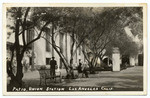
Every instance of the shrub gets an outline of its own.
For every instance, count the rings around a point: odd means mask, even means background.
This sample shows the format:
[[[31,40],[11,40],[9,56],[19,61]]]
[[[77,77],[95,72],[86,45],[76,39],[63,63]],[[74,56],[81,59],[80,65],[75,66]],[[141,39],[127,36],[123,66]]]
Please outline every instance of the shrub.
[[[46,69],[46,66],[42,66],[41,65],[40,70],[42,70]]]

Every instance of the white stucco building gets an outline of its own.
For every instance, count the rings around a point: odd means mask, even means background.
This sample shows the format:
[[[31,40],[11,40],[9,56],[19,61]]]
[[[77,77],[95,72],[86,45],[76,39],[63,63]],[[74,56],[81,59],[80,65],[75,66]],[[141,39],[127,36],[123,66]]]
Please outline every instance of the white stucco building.
[[[28,52],[25,52],[24,58],[26,58],[28,57],[30,65],[34,65],[34,67],[39,66],[47,65],[48,68],[49,66],[50,58],[55,57],[56,62],[57,60],[57,66],[58,64],[59,68],[64,68],[61,59],[57,53],[53,48],[52,46],[47,40],[50,41],[51,43],[51,37],[45,32],[44,31],[42,36],[44,37],[43,39],[41,36],[41,38],[30,45],[29,48]],[[68,61],[69,62],[70,62],[71,52],[70,54],[71,48],[71,46],[72,40],[69,34],[67,33],[64,34],[57,31],[56,30],[55,37],[55,41],[57,46],[60,47],[61,51],[65,57]],[[82,59],[80,60],[84,61],[84,57],[81,50],[82,47],[79,47],[77,50],[77,51],[74,56],[73,63],[74,66],[77,66],[78,64],[79,59]],[[7,36],[7,48],[8,46],[7,53],[7,57],[11,58],[11,54],[9,49],[9,45],[10,46],[13,45],[14,41],[14,38],[15,36],[13,32],[8,38]],[[34,39],[37,35],[36,31],[34,30],[28,30],[26,33],[26,41],[27,43]],[[21,37],[20,38],[20,45],[23,45]],[[32,56],[30,56],[26,54],[30,54]],[[75,49],[76,47],[76,43],[74,48]],[[49,29],[48,32],[50,33]],[[48,39],[46,40],[44,38]],[[11,45],[10,44],[11,42]]]
[[[61,59],[58,54],[49,42],[51,42],[51,37],[47,37],[49,36],[47,33],[43,36],[48,40],[46,40],[43,38],[41,38],[35,42],[34,43],[32,47],[32,51],[33,50],[36,57],[35,58],[35,65],[49,65],[49,62],[50,58],[55,57],[56,62],[57,60],[57,65],[61,68],[63,68],[63,64],[61,60]],[[57,46],[60,47],[61,51],[60,51],[65,57],[68,61],[69,63],[70,61],[71,55],[70,51],[71,53],[71,46],[72,40],[69,34],[67,33],[61,33],[56,31],[54,38],[55,37],[54,41],[55,40]],[[84,59],[84,57],[81,51],[81,47],[77,49],[77,51],[74,56],[73,63],[76,67],[77,66],[79,59],[85,60]],[[50,32],[49,29],[48,32]],[[75,46],[74,49],[76,48]],[[76,47],[76,44],[75,45]]]

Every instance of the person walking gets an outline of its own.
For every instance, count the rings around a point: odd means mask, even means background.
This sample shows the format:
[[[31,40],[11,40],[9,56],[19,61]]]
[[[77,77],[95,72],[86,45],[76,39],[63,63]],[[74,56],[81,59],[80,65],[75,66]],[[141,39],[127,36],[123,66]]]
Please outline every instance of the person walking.
[[[55,57],[52,57],[52,60],[50,62],[50,72],[53,79],[54,79],[55,75],[55,68],[57,64],[57,61],[53,59],[55,59]]]

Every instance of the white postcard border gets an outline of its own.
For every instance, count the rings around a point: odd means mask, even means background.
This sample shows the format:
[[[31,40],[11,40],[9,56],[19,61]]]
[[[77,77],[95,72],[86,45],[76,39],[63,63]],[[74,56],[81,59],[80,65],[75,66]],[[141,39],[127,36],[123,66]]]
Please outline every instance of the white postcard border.
[[[3,6],[3,95],[146,95],[147,93],[147,67],[148,69],[147,60],[147,4],[145,3],[4,3]],[[143,74],[143,91],[111,91],[107,92],[101,91],[96,92],[92,91],[93,92],[83,92],[85,91],[79,92],[73,92],[69,91],[61,92],[7,92],[7,85],[6,62],[5,57],[6,59],[6,7],[30,7],[28,6],[33,7],[67,7],[143,7],[143,39],[144,53],[144,57]]]

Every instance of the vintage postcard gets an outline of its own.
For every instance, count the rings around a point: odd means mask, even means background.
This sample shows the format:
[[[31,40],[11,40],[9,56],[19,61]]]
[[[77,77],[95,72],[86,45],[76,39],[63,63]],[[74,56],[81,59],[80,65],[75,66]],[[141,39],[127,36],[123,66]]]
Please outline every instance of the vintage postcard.
[[[147,4],[103,4],[99,3],[95,4],[53,4],[20,4],[15,3],[11,4],[3,4],[3,94],[6,95],[146,95],[147,93]]]

